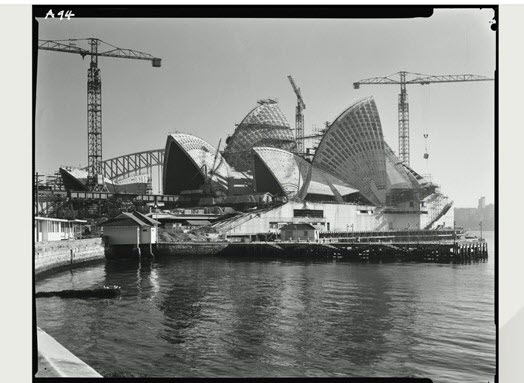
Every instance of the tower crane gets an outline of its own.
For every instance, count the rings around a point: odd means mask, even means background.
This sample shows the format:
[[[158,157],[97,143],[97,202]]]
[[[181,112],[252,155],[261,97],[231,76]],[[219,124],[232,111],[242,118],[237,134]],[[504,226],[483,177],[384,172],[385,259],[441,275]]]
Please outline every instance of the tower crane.
[[[409,108],[406,85],[413,84],[427,85],[433,83],[469,82],[470,81],[493,81],[494,79],[483,76],[470,74],[452,75],[428,75],[401,71],[388,76],[364,79],[357,82],[353,83],[354,89],[359,89],[361,85],[400,85],[400,93],[398,97],[398,129],[399,151],[399,157],[406,165],[410,165],[409,119]]]
[[[287,75],[289,80],[297,97],[297,102],[295,118],[295,124],[297,147],[298,154],[302,154],[304,151],[304,121],[303,110],[307,108],[303,100],[300,90],[296,85],[291,75]]]
[[[68,53],[78,54],[83,58],[90,56],[90,65],[88,69],[87,94],[87,113],[88,145],[88,171],[87,186],[92,190],[100,190],[104,188],[104,175],[102,169],[102,114],[101,91],[101,81],[100,70],[98,67],[98,57],[108,57],[151,61],[153,67],[161,67],[161,59],[139,51],[128,49],[119,48],[96,38],[86,38],[84,39],[52,40],[39,40],[38,45],[39,49],[44,50]],[[76,42],[88,42],[90,48],[87,49],[76,46]],[[100,52],[99,47],[103,44],[109,48]]]
[[[216,173],[217,169],[221,166],[222,162],[222,156],[217,166],[217,159],[220,152],[220,148],[222,139],[220,139],[217,147],[211,168],[208,168],[205,164],[203,165],[204,169],[203,170],[205,175],[204,186],[204,191],[207,193],[213,193],[213,177]],[[205,163],[205,159],[201,162]]]

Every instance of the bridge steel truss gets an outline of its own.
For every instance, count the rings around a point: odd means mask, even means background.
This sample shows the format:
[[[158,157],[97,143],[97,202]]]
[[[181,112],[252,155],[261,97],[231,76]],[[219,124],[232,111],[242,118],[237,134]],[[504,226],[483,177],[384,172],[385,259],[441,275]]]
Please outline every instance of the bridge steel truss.
[[[102,171],[105,177],[115,181],[121,180],[135,175],[144,174],[152,175],[153,168],[157,166],[159,184],[161,184],[164,160],[164,149],[155,149],[153,150],[145,151],[128,154],[102,161]]]

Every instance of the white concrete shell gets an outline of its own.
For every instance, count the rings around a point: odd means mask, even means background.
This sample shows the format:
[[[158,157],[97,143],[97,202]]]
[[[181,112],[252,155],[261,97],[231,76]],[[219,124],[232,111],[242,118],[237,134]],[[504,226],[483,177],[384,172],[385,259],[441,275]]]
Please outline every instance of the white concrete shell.
[[[336,118],[327,131],[321,141],[314,157],[313,164],[327,170],[341,179],[357,188],[369,201],[377,205],[385,203],[386,191],[388,181],[383,133],[377,108],[374,99],[370,97],[356,102]]]
[[[168,135],[165,151],[163,181],[164,193],[169,194],[179,194],[185,190],[202,190],[202,192],[218,195],[227,195],[229,190],[231,179],[245,179],[244,175],[238,172],[229,165],[218,151],[212,146],[203,140],[193,135],[178,133]]]
[[[392,151],[387,144],[385,144],[386,162],[387,184],[387,189],[403,189],[418,188],[418,184],[415,178],[409,176],[402,162]]]
[[[307,161],[297,155],[281,149],[265,147],[254,147],[255,189],[259,192],[269,192],[273,194],[284,194],[290,198],[303,199],[312,199],[343,202],[345,197],[359,192],[345,182],[321,169],[312,165]]]
[[[252,148],[257,147],[271,147],[278,148],[290,151],[296,151],[296,142],[291,128],[283,113],[276,102],[272,100],[260,100],[258,105],[248,113],[235,130],[234,134],[227,140],[227,145],[224,151],[224,156],[231,165],[240,171],[252,171]]]

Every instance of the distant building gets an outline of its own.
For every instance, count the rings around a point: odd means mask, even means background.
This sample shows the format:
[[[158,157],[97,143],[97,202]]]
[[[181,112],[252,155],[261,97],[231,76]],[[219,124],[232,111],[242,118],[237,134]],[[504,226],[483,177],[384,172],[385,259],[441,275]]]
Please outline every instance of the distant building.
[[[301,223],[297,224],[289,224],[282,227],[280,232],[281,234],[281,239],[284,241],[316,241],[318,238],[318,231],[313,225],[306,223]]]
[[[83,220],[69,220],[52,218],[42,217],[35,217],[35,238],[36,242],[57,241],[78,238],[82,234],[84,226],[88,221]]]
[[[484,230],[495,230],[495,208],[494,204],[488,204],[481,207],[485,202],[485,198],[479,199],[479,204],[477,208],[455,208],[455,218],[456,226],[469,230],[479,230],[480,222],[482,222],[482,226]]]
[[[478,210],[484,210],[486,206],[485,202],[485,198],[484,196],[480,198],[478,202]]]

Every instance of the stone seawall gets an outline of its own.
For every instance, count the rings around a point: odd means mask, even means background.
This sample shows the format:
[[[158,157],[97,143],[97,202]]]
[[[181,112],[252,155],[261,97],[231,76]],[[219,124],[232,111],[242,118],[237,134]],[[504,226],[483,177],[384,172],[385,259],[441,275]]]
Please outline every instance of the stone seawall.
[[[89,239],[70,240],[47,242],[39,242],[35,244],[35,275],[57,268],[86,262],[101,259],[105,257],[104,248],[104,244],[101,238],[91,238]]]
[[[229,245],[225,242],[171,242],[169,243],[157,243],[156,248],[155,255],[163,256],[166,255],[172,256],[203,255],[216,255]]]

